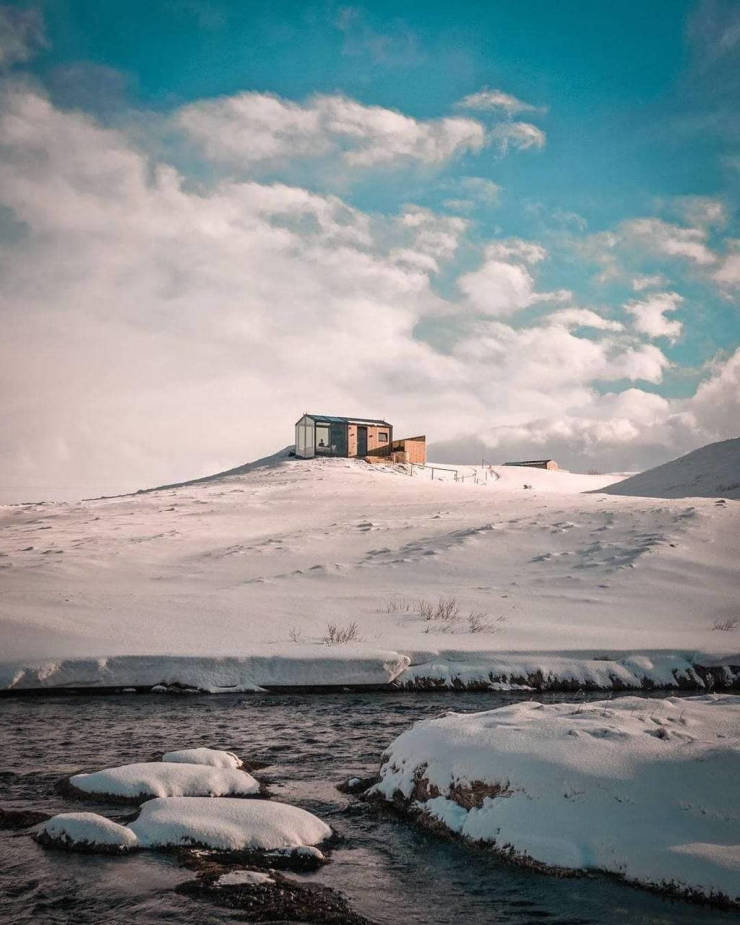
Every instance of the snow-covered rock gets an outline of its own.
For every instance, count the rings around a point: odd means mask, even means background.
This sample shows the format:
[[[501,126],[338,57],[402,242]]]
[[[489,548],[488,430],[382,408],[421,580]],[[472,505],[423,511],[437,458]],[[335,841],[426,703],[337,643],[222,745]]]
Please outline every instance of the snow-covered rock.
[[[58,814],[44,823],[37,834],[38,840],[45,844],[77,850],[124,852],[138,847],[137,837],[128,827],[118,824],[98,814],[86,812]]]
[[[130,764],[89,773],[75,774],[69,780],[69,785],[87,795],[108,796],[130,800],[146,799],[152,797],[198,797],[253,796],[259,793],[260,785],[249,773],[232,767],[216,767],[203,764],[192,764],[162,761]]]
[[[739,697],[706,695],[702,697],[657,699],[627,697],[609,701],[548,704],[525,702],[478,714],[453,714],[419,723],[397,738],[385,753],[379,782],[370,793],[401,804],[428,821],[472,841],[487,843],[498,850],[548,867],[610,871],[632,881],[680,892],[723,897],[740,903],[740,701]]]
[[[234,870],[226,873],[218,877],[214,884],[216,886],[243,886],[241,885],[253,886],[267,884],[271,884],[275,882],[271,874],[263,871],[249,870]]]
[[[692,652],[647,651],[642,653],[614,653],[596,658],[588,652],[562,654],[550,652],[530,653],[491,652],[469,653],[452,651],[410,666],[397,680],[398,686],[411,689],[481,689],[510,691],[583,690],[595,691],[652,688],[729,688],[737,684],[739,675],[737,656],[720,659],[706,653]]]
[[[163,762],[198,764],[221,768],[240,768],[243,764],[242,760],[231,752],[203,747],[171,751],[166,753],[162,757]]]
[[[331,836],[333,830],[321,820],[304,809],[275,801],[195,798],[152,799],[143,805],[139,817],[130,826],[142,847],[157,848],[196,846],[228,851],[268,852],[273,851],[293,851],[307,846],[313,848]]]

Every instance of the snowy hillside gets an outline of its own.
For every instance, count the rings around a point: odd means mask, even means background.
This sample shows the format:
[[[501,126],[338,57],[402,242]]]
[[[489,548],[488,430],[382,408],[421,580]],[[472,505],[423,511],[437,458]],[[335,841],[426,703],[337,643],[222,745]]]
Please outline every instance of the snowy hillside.
[[[740,499],[740,437],[703,446],[684,456],[606,487],[604,491],[610,494],[662,498],[710,497],[732,499]]]
[[[691,663],[738,665],[738,563],[740,559],[740,504],[704,499],[657,501],[594,492],[615,478],[504,467],[451,469],[402,471],[348,460],[298,460],[283,454],[217,477],[122,497],[73,503],[27,504],[0,508],[0,687],[69,684],[142,685],[181,683],[211,689],[243,689],[282,684],[343,684],[488,682],[530,684],[533,677],[565,678],[574,686],[673,682],[676,670],[689,677]]]

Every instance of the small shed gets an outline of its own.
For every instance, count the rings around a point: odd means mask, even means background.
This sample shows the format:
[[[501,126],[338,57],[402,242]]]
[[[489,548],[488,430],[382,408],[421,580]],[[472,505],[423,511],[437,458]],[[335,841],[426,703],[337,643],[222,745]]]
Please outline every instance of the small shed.
[[[357,457],[363,458],[369,455],[385,455],[389,453],[393,438],[393,427],[385,420],[358,417],[354,418],[306,413],[295,424],[295,453],[298,458],[312,458],[316,456]]]
[[[546,459],[542,460],[534,460],[511,462],[507,462],[503,465],[509,466],[530,467],[551,470],[558,470],[559,467],[556,461],[552,459]]]

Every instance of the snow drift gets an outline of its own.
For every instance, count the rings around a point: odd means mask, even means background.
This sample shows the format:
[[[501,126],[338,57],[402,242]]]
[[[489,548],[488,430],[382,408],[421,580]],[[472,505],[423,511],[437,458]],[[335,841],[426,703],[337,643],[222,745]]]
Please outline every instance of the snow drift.
[[[707,445],[674,460],[608,486],[599,490],[608,494],[660,498],[710,497],[740,500],[740,437]]]
[[[53,817],[40,826],[37,837],[40,842],[76,850],[127,851],[144,848],[163,849],[182,847],[199,847],[224,851],[306,856],[315,859],[324,859],[316,846],[332,836],[331,828],[307,810],[279,802],[256,800],[252,801],[224,798],[174,797],[153,799],[144,804],[137,819],[128,826],[123,826],[95,813],[64,813]]]
[[[200,764],[220,768],[240,768],[243,764],[242,760],[232,752],[204,747],[181,749],[165,753],[162,757],[162,762],[181,762],[189,764]]]
[[[192,797],[257,796],[260,791],[260,785],[248,772],[231,767],[219,767],[202,763],[167,762],[163,761],[130,764],[90,773],[74,774],[69,780],[70,786],[81,793],[91,796],[111,797],[137,801],[153,797]]]
[[[255,800],[245,801],[230,799],[211,800],[206,798],[153,799],[143,805],[138,819],[130,825],[141,847],[156,848],[177,847],[193,845],[228,851],[279,851],[290,852],[306,848],[313,848],[333,835],[331,828],[311,813],[298,807],[274,801]]]
[[[438,719],[420,722],[397,738],[383,756],[380,781],[369,793],[400,805],[428,823],[475,842],[481,842],[520,861],[555,868],[608,871],[635,882],[683,894],[740,903],[740,697],[710,696],[658,700],[627,697],[612,701],[548,704],[525,702],[482,713],[464,715],[452,713]]]

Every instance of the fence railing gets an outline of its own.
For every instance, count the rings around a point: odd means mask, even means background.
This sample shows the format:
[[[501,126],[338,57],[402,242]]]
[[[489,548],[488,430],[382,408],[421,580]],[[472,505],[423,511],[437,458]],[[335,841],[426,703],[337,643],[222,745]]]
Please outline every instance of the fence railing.
[[[431,480],[435,480],[435,472],[440,473],[452,473],[454,482],[464,482],[471,479],[476,485],[482,480],[487,481],[488,475],[487,470],[483,470],[483,476],[480,480],[478,471],[474,469],[473,471],[463,475],[457,468],[440,466],[427,464],[409,463],[409,475],[413,477],[415,469],[421,469],[431,472]],[[441,477],[437,476],[438,480]]]

